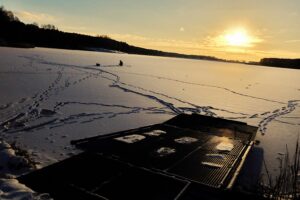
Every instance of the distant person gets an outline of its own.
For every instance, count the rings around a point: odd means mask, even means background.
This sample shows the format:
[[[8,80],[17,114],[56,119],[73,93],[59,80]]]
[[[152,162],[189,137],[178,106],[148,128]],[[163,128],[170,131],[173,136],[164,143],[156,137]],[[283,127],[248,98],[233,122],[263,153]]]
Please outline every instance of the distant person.
[[[120,59],[119,66],[123,66],[123,61],[121,60]]]

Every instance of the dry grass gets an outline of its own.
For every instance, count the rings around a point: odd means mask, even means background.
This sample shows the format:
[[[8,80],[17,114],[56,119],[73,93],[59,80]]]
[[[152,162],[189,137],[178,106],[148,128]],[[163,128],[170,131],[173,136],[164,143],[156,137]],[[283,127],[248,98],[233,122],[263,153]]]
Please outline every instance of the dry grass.
[[[286,148],[286,153],[280,160],[279,170],[279,174],[277,177],[273,178],[270,174],[267,167],[265,161],[264,164],[267,178],[267,182],[261,182],[260,187],[260,192],[265,198],[275,200],[293,200],[300,199],[300,153],[299,140],[298,138],[296,145],[295,151],[292,159],[291,160],[287,145]]]

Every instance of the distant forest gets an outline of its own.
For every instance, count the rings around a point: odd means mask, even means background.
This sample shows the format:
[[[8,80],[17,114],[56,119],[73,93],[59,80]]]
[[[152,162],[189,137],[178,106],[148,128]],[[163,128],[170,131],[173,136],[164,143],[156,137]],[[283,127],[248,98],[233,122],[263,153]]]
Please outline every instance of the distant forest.
[[[275,58],[265,58],[261,59],[259,64],[261,65],[268,66],[279,67],[283,68],[287,68],[300,69],[300,59],[291,59]]]
[[[38,26],[37,23],[30,24],[26,24],[22,22],[10,11],[5,10],[4,7],[0,7],[0,46],[8,46],[29,48],[32,47],[40,47],[59,48],[66,49],[89,50],[102,50],[104,49],[114,51],[118,51],[126,53],[135,54],[149,55],[160,56],[175,57],[186,58],[201,59],[212,60],[221,60],[214,57],[209,56],[193,55],[189,55],[174,53],[166,52],[138,47],[130,45],[124,42],[117,41],[112,39],[107,36],[90,36],[81,34],[64,32],[59,30],[53,25],[50,24]]]
[[[57,29],[54,25],[48,24],[39,26],[37,23],[27,24],[20,21],[12,12],[7,10],[2,6],[0,9],[0,46],[22,47],[24,48],[41,47],[56,48],[67,49],[103,51],[104,50],[115,51],[133,54],[160,56],[184,58],[197,59],[201,59],[217,61],[238,62],[240,61],[233,61],[225,60],[210,56],[196,55],[190,55],[175,53],[161,51],[143,48],[130,45],[124,42],[114,40],[106,36],[92,36],[81,34],[64,32]],[[264,58],[259,62],[251,62],[250,64],[280,67],[300,69],[300,59],[290,59],[268,58]]]

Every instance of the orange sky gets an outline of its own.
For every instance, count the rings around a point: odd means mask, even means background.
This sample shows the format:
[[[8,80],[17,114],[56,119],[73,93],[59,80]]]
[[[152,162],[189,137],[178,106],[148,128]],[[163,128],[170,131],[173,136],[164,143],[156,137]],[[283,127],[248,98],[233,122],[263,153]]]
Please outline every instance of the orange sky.
[[[258,0],[187,0],[115,0],[111,1],[99,0],[46,1],[34,0],[0,0],[0,5],[3,5],[6,9],[14,11],[21,20],[27,23],[37,22],[39,24],[46,24],[50,23],[56,25],[60,30],[83,33],[93,35],[107,35],[114,39],[120,40],[138,46],[173,52],[214,56],[226,59],[256,61],[263,57],[286,57],[293,58],[300,57],[300,0],[270,0],[266,1]]]

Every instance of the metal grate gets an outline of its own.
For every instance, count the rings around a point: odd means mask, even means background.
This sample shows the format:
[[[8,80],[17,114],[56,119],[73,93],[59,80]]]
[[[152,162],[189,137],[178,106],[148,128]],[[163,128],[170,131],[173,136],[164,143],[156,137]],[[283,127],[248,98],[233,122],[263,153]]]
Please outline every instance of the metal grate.
[[[112,156],[117,158],[123,161],[132,163],[141,166],[149,168],[154,168],[164,170],[170,167],[177,162],[200,146],[204,144],[211,136],[204,134],[200,134],[198,132],[171,127],[165,126],[156,126],[151,128],[143,130],[132,131],[128,133],[122,134],[114,134],[109,137],[105,137],[86,143],[82,143],[76,146],[91,151],[102,153],[107,156]],[[129,144],[115,140],[115,138],[128,135],[132,135],[136,134],[145,136],[145,139],[135,143]],[[166,156],[161,156],[157,154],[157,150],[164,147],[174,149],[176,153]],[[180,144],[175,142],[175,139],[181,138],[186,137],[196,138],[197,141],[187,145],[185,144]],[[145,133],[153,130],[161,130],[166,132],[166,134],[163,134],[157,137],[146,136]]]
[[[214,136],[209,139],[202,147],[187,157],[181,162],[169,170],[169,172],[189,179],[208,186],[218,188],[222,186],[225,180],[235,164],[240,155],[246,147],[241,141],[237,140],[230,139],[222,137]],[[226,152],[221,152],[215,147],[223,141],[233,144],[233,150]],[[204,163],[212,164],[211,166],[203,164]],[[217,166],[212,166],[215,164]]]
[[[216,152],[208,150],[201,148],[169,170],[167,171],[176,175],[187,178],[192,181],[212,187],[219,188],[223,186],[225,180],[232,169],[238,156],[229,154],[221,154],[223,158],[219,158],[207,156],[207,154],[216,154]],[[210,163],[218,165],[217,167],[205,165],[202,163]]]
[[[24,183],[36,191],[50,193],[54,199],[107,199],[111,200],[118,199],[162,199],[171,200],[178,199],[184,195],[188,196],[198,190],[189,190],[190,186],[194,188],[198,187],[206,191],[221,191],[233,182],[237,176],[233,175],[250,148],[257,129],[256,127],[248,126],[243,123],[197,115],[189,115],[181,114],[164,123],[90,138],[73,141],[72,144],[86,152],[19,178],[20,182]],[[231,143],[233,148],[228,151],[221,151],[216,147],[223,142]]]
[[[83,153],[61,162],[24,176],[18,178],[20,182],[24,183],[36,191],[43,192],[48,192],[55,199],[80,199],[84,200],[93,199],[108,199],[112,200],[121,199],[129,199],[138,200],[142,199],[149,200],[154,200],[158,199],[165,200],[174,200],[186,187],[189,182],[168,176],[132,166],[120,162],[116,160],[103,158],[102,156],[94,153]]]
[[[241,151],[247,146],[243,142],[239,140],[231,139],[225,137],[213,136],[212,138],[205,143],[202,147],[203,149],[211,151],[214,153],[220,153],[220,151],[216,148],[218,144],[222,143],[223,142],[227,142],[233,144],[233,149],[230,151],[227,152],[225,151],[221,153],[226,154],[237,156],[241,153]]]

